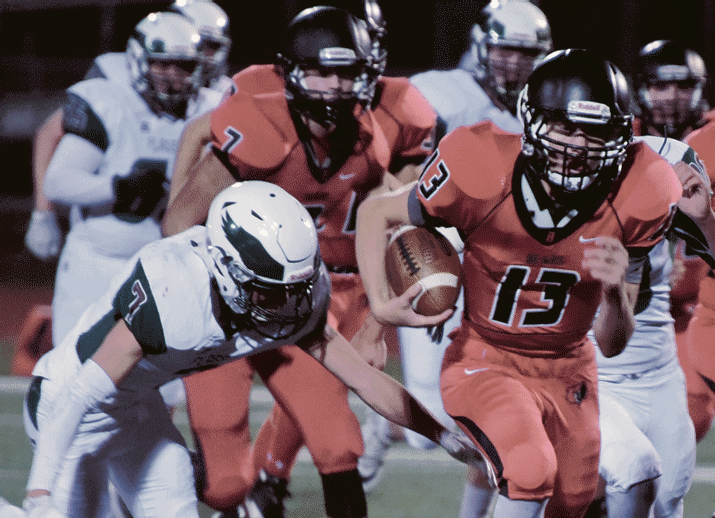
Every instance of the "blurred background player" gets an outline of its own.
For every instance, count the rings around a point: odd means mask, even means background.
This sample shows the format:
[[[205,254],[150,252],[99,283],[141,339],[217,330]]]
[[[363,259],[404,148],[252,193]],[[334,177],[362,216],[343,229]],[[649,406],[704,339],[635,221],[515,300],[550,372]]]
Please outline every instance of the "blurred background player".
[[[200,49],[202,57],[203,86],[224,94],[231,84],[231,80],[228,76],[228,58],[232,43],[230,35],[230,24],[228,16],[224,9],[209,0],[177,0],[169,7],[169,11],[177,12],[188,18],[195,26],[201,37]]]
[[[612,358],[607,358],[596,348],[598,366],[601,445],[599,472],[605,483],[605,507],[595,504],[587,516],[605,515],[634,518],[683,516],[683,500],[691,485],[695,464],[695,432],[689,416],[685,377],[679,363],[670,302],[670,286],[672,263],[669,241],[662,241],[649,252],[635,309],[636,328],[624,352]],[[699,202],[702,216],[695,221],[685,220],[679,211],[667,236],[674,241],[680,236],[686,236],[691,248],[698,251],[709,263],[715,265],[709,243],[715,242],[715,216],[710,206],[710,182],[700,161],[692,148],[681,142],[661,137],[637,137],[667,159],[675,168],[690,167],[693,175],[683,187],[683,192],[688,193],[678,204]],[[702,240],[693,240],[697,234]],[[591,332],[590,339],[597,341]]]
[[[613,515],[632,517],[647,516],[652,502],[654,516],[683,516],[683,499],[692,481],[695,450],[695,443],[685,411],[689,407],[690,416],[703,415],[699,405],[707,388],[695,373],[684,352],[685,331],[697,294],[697,283],[709,266],[672,232],[672,248],[676,257],[671,261],[671,250],[660,244],[648,256],[649,269],[644,277],[636,315],[637,328],[626,351],[617,357],[608,359],[599,354],[599,400],[601,404],[602,450],[600,472],[605,481],[605,500],[599,512],[597,502],[589,512],[589,516],[607,512]],[[633,76],[637,118],[634,125],[636,133],[654,136],[647,142],[673,164],[683,159],[703,169],[695,154],[683,158],[683,144],[662,138],[681,139],[700,124],[707,105],[702,95],[707,76],[703,60],[696,52],[675,41],[657,40],[646,44],[639,52]],[[674,435],[684,438],[676,445],[670,443]]]
[[[666,135],[683,140],[694,130],[706,124],[712,117],[703,93],[708,77],[704,61],[698,53],[678,42],[671,40],[656,40],[644,46],[639,53],[634,83],[636,89],[641,123],[640,130],[643,135]],[[710,389],[697,372],[688,357],[686,343],[688,326],[697,301],[701,280],[707,275],[709,268],[699,257],[691,252],[682,240],[675,245],[671,298],[671,312],[674,318],[680,363],[685,373],[688,396],[689,411],[695,427],[697,441],[706,435],[715,416],[715,400]],[[709,166],[707,170],[712,177],[713,171]],[[700,147],[699,154],[705,151]]]
[[[408,223],[432,226],[457,226],[464,234],[465,313],[460,327],[453,335],[442,366],[441,389],[446,410],[470,436],[488,452],[501,479],[494,517],[582,517],[595,493],[598,480],[599,433],[595,352],[586,332],[593,326],[605,357],[621,353],[634,328],[632,306],[637,295],[644,254],[659,241],[682,189],[673,168],[643,144],[631,145],[632,128],[627,81],[614,65],[588,50],[567,50],[550,54],[531,74],[518,105],[524,125],[524,136],[501,131],[491,121],[457,129],[444,137],[416,186],[366,200],[358,212],[358,261],[375,317],[397,325],[433,325],[435,318],[419,316],[412,309],[409,295],[389,299],[384,269],[385,230]],[[632,193],[646,186],[653,195],[648,206],[636,203]],[[601,310],[595,324],[593,318],[600,304]],[[627,153],[635,158],[624,163]]]
[[[339,8],[321,6],[304,10],[289,24],[277,65],[254,65],[234,76],[238,91],[213,111],[209,120],[214,149],[189,171],[185,183],[170,205],[162,225],[168,236],[205,219],[208,202],[221,187],[238,180],[259,178],[280,184],[304,203],[316,218],[323,256],[331,273],[333,299],[328,317],[347,337],[355,334],[365,319],[377,338],[372,343],[371,362],[384,363],[382,329],[371,318],[354,259],[354,210],[374,189],[396,185],[394,177],[385,171],[414,170],[432,152],[435,117],[433,110],[406,78],[380,78],[367,22]],[[274,369],[286,374],[277,378],[304,413],[316,415],[311,429],[298,429],[293,418],[277,405],[255,442],[254,457],[266,495],[262,500],[252,493],[256,507],[269,502],[269,510],[261,509],[264,516],[282,516],[288,477],[300,447],[305,442],[322,477],[327,513],[330,517],[367,515],[366,503],[356,466],[363,445],[358,422],[348,405],[345,386],[333,379],[324,380],[326,403],[305,398],[301,383],[315,383],[327,374],[298,349],[289,347],[276,354],[262,354],[253,359],[185,378],[188,408],[193,432],[203,456],[207,476],[202,498],[213,507],[230,512],[230,501],[235,506],[252,487],[256,477],[236,472],[237,460],[248,456],[250,444],[245,419],[247,408],[240,408],[234,401],[247,401],[254,370]],[[330,432],[324,420],[319,417],[326,407],[331,409]],[[211,387],[219,385],[226,401],[219,401]]]
[[[479,14],[479,21],[471,30],[471,44],[466,67],[447,71],[434,70],[417,74],[410,80],[432,105],[438,115],[438,133],[448,133],[460,126],[473,124],[488,119],[505,131],[521,133],[523,128],[516,115],[517,97],[534,67],[552,48],[550,25],[543,12],[529,2],[507,2],[489,4]],[[460,324],[463,300],[460,296],[455,314],[445,325],[442,340],[435,343],[423,329],[406,327],[398,328],[404,381],[424,404],[445,423],[451,422],[443,408],[439,387],[439,374],[442,356],[449,342],[447,335]],[[365,452],[358,463],[366,492],[370,492],[378,483],[394,432],[387,421],[368,411],[368,419],[363,428]],[[424,449],[434,445],[405,430],[405,437],[411,446]],[[464,504],[467,509],[473,510],[471,493],[478,490],[467,484]],[[472,516],[473,511],[466,511],[465,516]],[[458,236],[454,241],[460,245]]]
[[[200,87],[202,74],[198,32],[186,18],[176,13],[151,13],[136,26],[136,35],[129,39],[126,52],[131,81],[131,85],[101,78],[86,80],[70,87],[62,116],[64,134],[48,167],[43,186],[44,194],[54,202],[72,206],[70,214],[70,230],[59,261],[53,301],[53,344],[58,345],[87,306],[104,293],[110,278],[141,246],[160,237],[159,220],[163,212],[166,183],[181,132],[188,118],[214,107],[220,99],[220,94]]]
[[[45,196],[42,188],[47,167],[64,133],[61,107],[48,117],[36,131],[33,144],[33,159],[34,207],[25,238],[26,247],[39,259],[50,260],[58,256],[62,243],[64,230],[53,205]],[[209,0],[179,0],[170,6],[169,10],[184,15],[193,22],[202,38],[200,50],[203,57],[202,68],[203,77],[202,85],[222,93],[231,83],[227,73],[228,56],[231,46],[228,16],[222,8]],[[105,78],[126,85],[132,84],[126,52],[107,52],[96,57],[91,68],[87,72],[84,79]]]
[[[681,140],[691,131],[702,125],[704,113],[709,109],[704,94],[707,77],[707,72],[704,61],[698,53],[678,42],[671,40],[655,40],[642,47],[636,60],[633,82],[637,103],[637,118],[634,127],[636,134],[668,137]]]

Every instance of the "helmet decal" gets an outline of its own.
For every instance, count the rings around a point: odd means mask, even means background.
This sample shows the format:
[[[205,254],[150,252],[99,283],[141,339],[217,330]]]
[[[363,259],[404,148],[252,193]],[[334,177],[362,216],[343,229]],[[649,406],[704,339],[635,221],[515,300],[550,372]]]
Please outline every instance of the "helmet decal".
[[[227,239],[239,253],[244,266],[261,277],[278,281],[282,280],[284,276],[284,267],[269,254],[263,244],[259,240],[233,221],[230,214],[224,212],[222,219],[222,227]],[[259,217],[254,211],[252,215]]]

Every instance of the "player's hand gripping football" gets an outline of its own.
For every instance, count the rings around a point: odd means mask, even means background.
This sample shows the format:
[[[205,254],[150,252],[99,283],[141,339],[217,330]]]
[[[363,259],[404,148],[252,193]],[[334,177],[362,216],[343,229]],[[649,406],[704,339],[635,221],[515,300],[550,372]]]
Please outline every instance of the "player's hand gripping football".
[[[607,293],[610,289],[623,287],[625,283],[625,277],[628,264],[628,254],[622,243],[618,240],[609,236],[602,236],[594,239],[592,246],[587,246],[584,250],[584,255],[582,266],[590,271],[591,275],[596,279],[601,281],[603,292]]]
[[[391,298],[387,302],[380,306],[376,305],[372,309],[375,316],[380,322],[392,324],[398,326],[421,327],[428,327],[435,326],[447,320],[454,311],[454,307],[434,316],[426,316],[416,313],[413,307],[412,301],[421,293],[422,289],[421,285],[415,284],[406,290],[402,295]]]

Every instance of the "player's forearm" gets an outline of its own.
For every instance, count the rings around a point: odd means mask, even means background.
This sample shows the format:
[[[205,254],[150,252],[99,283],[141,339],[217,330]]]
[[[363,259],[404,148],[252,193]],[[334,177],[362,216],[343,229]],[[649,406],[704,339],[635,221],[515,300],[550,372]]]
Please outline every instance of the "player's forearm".
[[[52,491],[57,477],[61,470],[63,461],[70,447],[85,413],[98,401],[114,393],[116,389],[112,381],[100,366],[90,359],[85,363],[77,374],[67,382],[57,395],[53,411],[40,425],[39,435],[28,480],[27,488],[28,492],[35,490]]]
[[[98,147],[84,139],[75,135],[69,134],[63,137],[47,169],[43,185],[44,195],[50,200],[66,204],[90,205],[114,202],[115,197],[112,179],[109,175],[101,175],[95,174],[102,162],[104,154]]]
[[[213,199],[219,192],[233,184],[235,180],[227,169],[218,159],[213,152],[209,152],[189,171],[187,181],[175,198],[170,204],[162,221],[162,236],[171,236],[188,229],[195,225],[204,223],[208,214],[209,208]]]
[[[33,154],[32,161],[35,210],[44,211],[52,210],[52,204],[44,194],[43,186],[46,172],[56,148],[63,136],[62,123],[62,110],[58,108],[36,131],[33,143]]]
[[[210,123],[210,112],[209,112],[189,122],[183,132],[171,178],[171,184],[169,196],[169,204],[171,204],[188,180],[191,169],[198,162],[201,157],[206,145],[211,142]]]
[[[598,316],[593,325],[593,329],[596,340],[604,356],[611,357],[620,354],[626,346],[635,329],[635,318],[633,312],[633,305],[637,295],[638,285],[624,284],[604,290]]]
[[[408,187],[367,199],[360,205],[357,215],[356,252],[358,266],[370,305],[379,321],[379,310],[390,297],[389,287],[385,267],[385,253],[388,243],[388,230],[392,227],[408,222],[408,218],[397,218],[390,213],[390,204],[395,203],[395,198],[401,196]]]

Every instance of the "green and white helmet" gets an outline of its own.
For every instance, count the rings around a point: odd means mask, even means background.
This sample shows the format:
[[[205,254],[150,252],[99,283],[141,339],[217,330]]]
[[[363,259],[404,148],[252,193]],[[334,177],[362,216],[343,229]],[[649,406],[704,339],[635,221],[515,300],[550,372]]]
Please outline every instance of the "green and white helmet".
[[[211,204],[206,224],[208,251],[213,261],[213,275],[224,299],[233,312],[248,316],[251,324],[260,334],[273,339],[284,338],[299,331],[308,321],[313,309],[313,284],[318,277],[321,263],[317,233],[312,217],[301,203],[277,185],[261,181],[238,182],[218,194]]]
[[[192,0],[177,0],[170,6],[169,10],[181,14],[189,19],[197,29],[201,37],[200,50],[203,57],[203,86],[209,86],[227,72],[227,64],[232,42],[229,30],[229,19],[226,11],[213,2],[206,0],[202,1]]]
[[[166,111],[174,114],[183,110],[187,102],[196,96],[201,85],[202,77],[201,55],[199,49],[201,38],[196,28],[187,18],[177,13],[157,12],[151,13],[138,23],[127,45],[126,53],[132,84],[136,91],[150,100],[156,101]],[[168,92],[160,92],[151,76],[150,65],[155,61],[176,63],[189,73],[181,89],[170,88]]]

